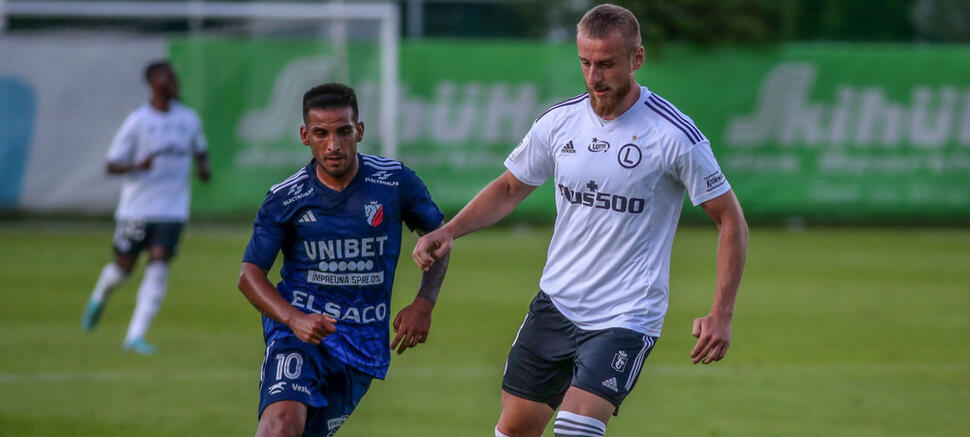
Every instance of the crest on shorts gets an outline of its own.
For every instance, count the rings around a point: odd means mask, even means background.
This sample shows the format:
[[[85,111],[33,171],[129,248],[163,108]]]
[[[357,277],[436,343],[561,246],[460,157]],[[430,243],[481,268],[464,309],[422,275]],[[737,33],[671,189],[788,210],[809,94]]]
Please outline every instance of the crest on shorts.
[[[628,356],[626,352],[620,349],[614,356],[612,362],[611,367],[618,372],[623,372],[628,361]]]
[[[365,214],[366,218],[366,222],[373,227],[376,227],[382,223],[383,219],[383,206],[375,201],[372,201],[367,204],[364,207]]]

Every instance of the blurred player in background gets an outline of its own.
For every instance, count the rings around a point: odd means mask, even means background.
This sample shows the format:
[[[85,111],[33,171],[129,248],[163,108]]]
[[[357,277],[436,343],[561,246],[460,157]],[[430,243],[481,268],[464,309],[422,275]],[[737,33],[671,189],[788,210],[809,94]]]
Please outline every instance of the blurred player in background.
[[[354,90],[342,84],[324,84],[308,90],[303,97],[304,124],[299,132],[304,145],[309,146],[313,159],[292,176],[270,188],[255,220],[252,237],[245,251],[238,288],[263,315],[264,337],[267,347],[261,374],[258,436],[333,435],[353,411],[374,378],[383,379],[390,361],[390,349],[397,348],[397,354],[426,341],[430,327],[431,315],[447,266],[446,256],[424,273],[414,302],[400,311],[392,324],[397,334],[389,346],[388,319],[392,284],[400,250],[403,223],[422,234],[440,227],[444,218],[418,175],[397,161],[356,152],[364,133]],[[282,281],[274,288],[266,276],[280,250],[283,254]]]
[[[148,260],[143,279],[139,287],[136,306],[123,345],[125,350],[147,355],[154,353],[154,347],[145,341],[145,335],[165,296],[170,260],[175,255],[181,232],[189,216],[190,194],[190,178],[193,159],[196,164],[196,173],[201,180],[208,181],[210,177],[206,142],[200,118],[195,111],[179,103],[179,85],[174,69],[166,60],[151,62],[145,69],[145,78],[151,89],[151,98],[126,118],[110,147],[107,156],[107,173],[123,177],[120,200],[115,215],[117,223],[113,240],[115,259],[104,267],[82,316],[82,328],[89,331],[96,326],[104,306],[114,289],[128,279],[141,251],[148,250]]]
[[[558,407],[554,428],[555,436],[603,436],[608,421],[635,385],[644,361],[659,337],[668,302],[670,251],[685,193],[715,221],[719,229],[716,291],[711,313],[694,321],[692,334],[699,339],[690,355],[694,363],[722,360],[728,348],[734,305],[746,254],[748,230],[739,204],[713,156],[709,143],[689,117],[635,80],[644,58],[638,21],[630,11],[614,5],[600,5],[588,11],[578,25],[577,43],[580,63],[588,92],[554,106],[541,115],[505,162],[507,171],[481,191],[453,220],[434,232],[419,239],[412,256],[421,268],[428,269],[451,250],[453,239],[493,224],[507,215],[538,186],[553,176],[556,184],[557,219],[538,293],[509,353],[503,380],[502,410],[495,436],[539,436]]]

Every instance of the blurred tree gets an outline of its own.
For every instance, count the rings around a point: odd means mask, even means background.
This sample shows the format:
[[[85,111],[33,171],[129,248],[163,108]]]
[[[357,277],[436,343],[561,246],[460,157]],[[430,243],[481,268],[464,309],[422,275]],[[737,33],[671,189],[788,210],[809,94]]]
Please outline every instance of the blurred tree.
[[[912,6],[912,16],[916,31],[916,38],[920,40],[947,42],[970,42],[970,0],[917,0]]]
[[[761,44],[785,39],[790,31],[788,25],[793,3],[773,0],[721,0],[714,2],[707,0],[616,0],[612,2],[630,9],[639,19],[645,45],[657,47],[663,42],[674,41],[686,41],[704,45]],[[575,25],[589,8],[603,2],[584,0],[572,0],[560,2],[524,2],[507,5],[512,15],[528,18],[523,22],[530,23],[523,36],[542,37],[558,41],[575,38]]]
[[[914,29],[910,11],[914,0],[884,0],[880,1],[862,0],[792,0],[791,4],[793,9],[790,39],[801,40],[852,41],[909,41],[913,39]]]
[[[687,41],[703,45],[763,44],[779,41],[788,37],[792,3],[773,0],[722,0],[714,2],[703,0],[620,0],[615,3],[626,7],[636,14],[641,23],[645,45],[657,45],[665,41]]]

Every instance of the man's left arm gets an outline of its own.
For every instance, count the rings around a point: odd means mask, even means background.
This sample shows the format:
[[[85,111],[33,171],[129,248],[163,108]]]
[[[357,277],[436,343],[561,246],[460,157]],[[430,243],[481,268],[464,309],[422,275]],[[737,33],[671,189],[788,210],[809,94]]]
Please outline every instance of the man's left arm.
[[[746,257],[749,235],[748,227],[739,203],[732,189],[720,196],[703,203],[701,207],[716,222],[719,232],[717,260],[716,292],[710,313],[706,316],[694,320],[691,334],[699,339],[690,354],[693,363],[703,362],[705,364],[721,360],[726,354],[731,340],[731,323],[733,316],[736,297],[742,276]]]
[[[419,290],[413,302],[399,312],[393,323],[393,327],[396,334],[390,346],[392,350],[397,348],[397,354],[401,354],[404,350],[426,342],[431,324],[431,314],[437,299],[448,265],[450,254],[445,254],[442,258],[438,259],[427,271],[423,271]],[[423,231],[418,233],[424,235]]]
[[[197,120],[197,129],[192,139],[192,151],[196,167],[196,174],[198,178],[204,182],[209,182],[211,175],[208,152],[208,144],[203,131],[201,120]]]
[[[196,165],[196,173],[198,178],[204,182],[210,181],[211,175],[209,163],[208,153],[204,151],[199,153],[194,154],[194,158]]]

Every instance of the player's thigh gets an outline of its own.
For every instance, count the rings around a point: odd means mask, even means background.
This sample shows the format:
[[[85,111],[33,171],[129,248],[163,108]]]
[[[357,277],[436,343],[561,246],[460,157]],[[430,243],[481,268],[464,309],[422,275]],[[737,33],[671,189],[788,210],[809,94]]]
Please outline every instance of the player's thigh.
[[[260,417],[256,435],[256,437],[299,436],[303,433],[307,416],[307,406],[301,402],[295,401],[278,401],[267,406],[263,411]]]
[[[513,437],[534,436],[540,436],[551,418],[555,410],[547,403],[534,401],[516,396],[503,390],[501,401],[502,407],[502,412],[497,425],[498,430],[505,435]]]
[[[557,408],[570,384],[573,373],[574,358],[576,350],[575,327],[556,310],[547,296],[540,292],[530,306],[530,310],[518,332],[508,356],[503,377],[502,387],[504,391],[519,398],[546,404],[553,409]]]
[[[658,338],[619,327],[597,331],[584,331],[578,336],[581,338],[577,352],[575,370],[572,385],[607,401],[614,406],[613,415],[618,412],[620,405],[636,384],[645,361]],[[571,403],[571,408],[576,408],[575,403]],[[579,414],[579,411],[567,410]]]
[[[176,254],[184,226],[184,223],[178,222],[158,222],[154,223],[149,223],[146,227],[146,245],[149,251],[148,255],[150,261],[168,261]]]

